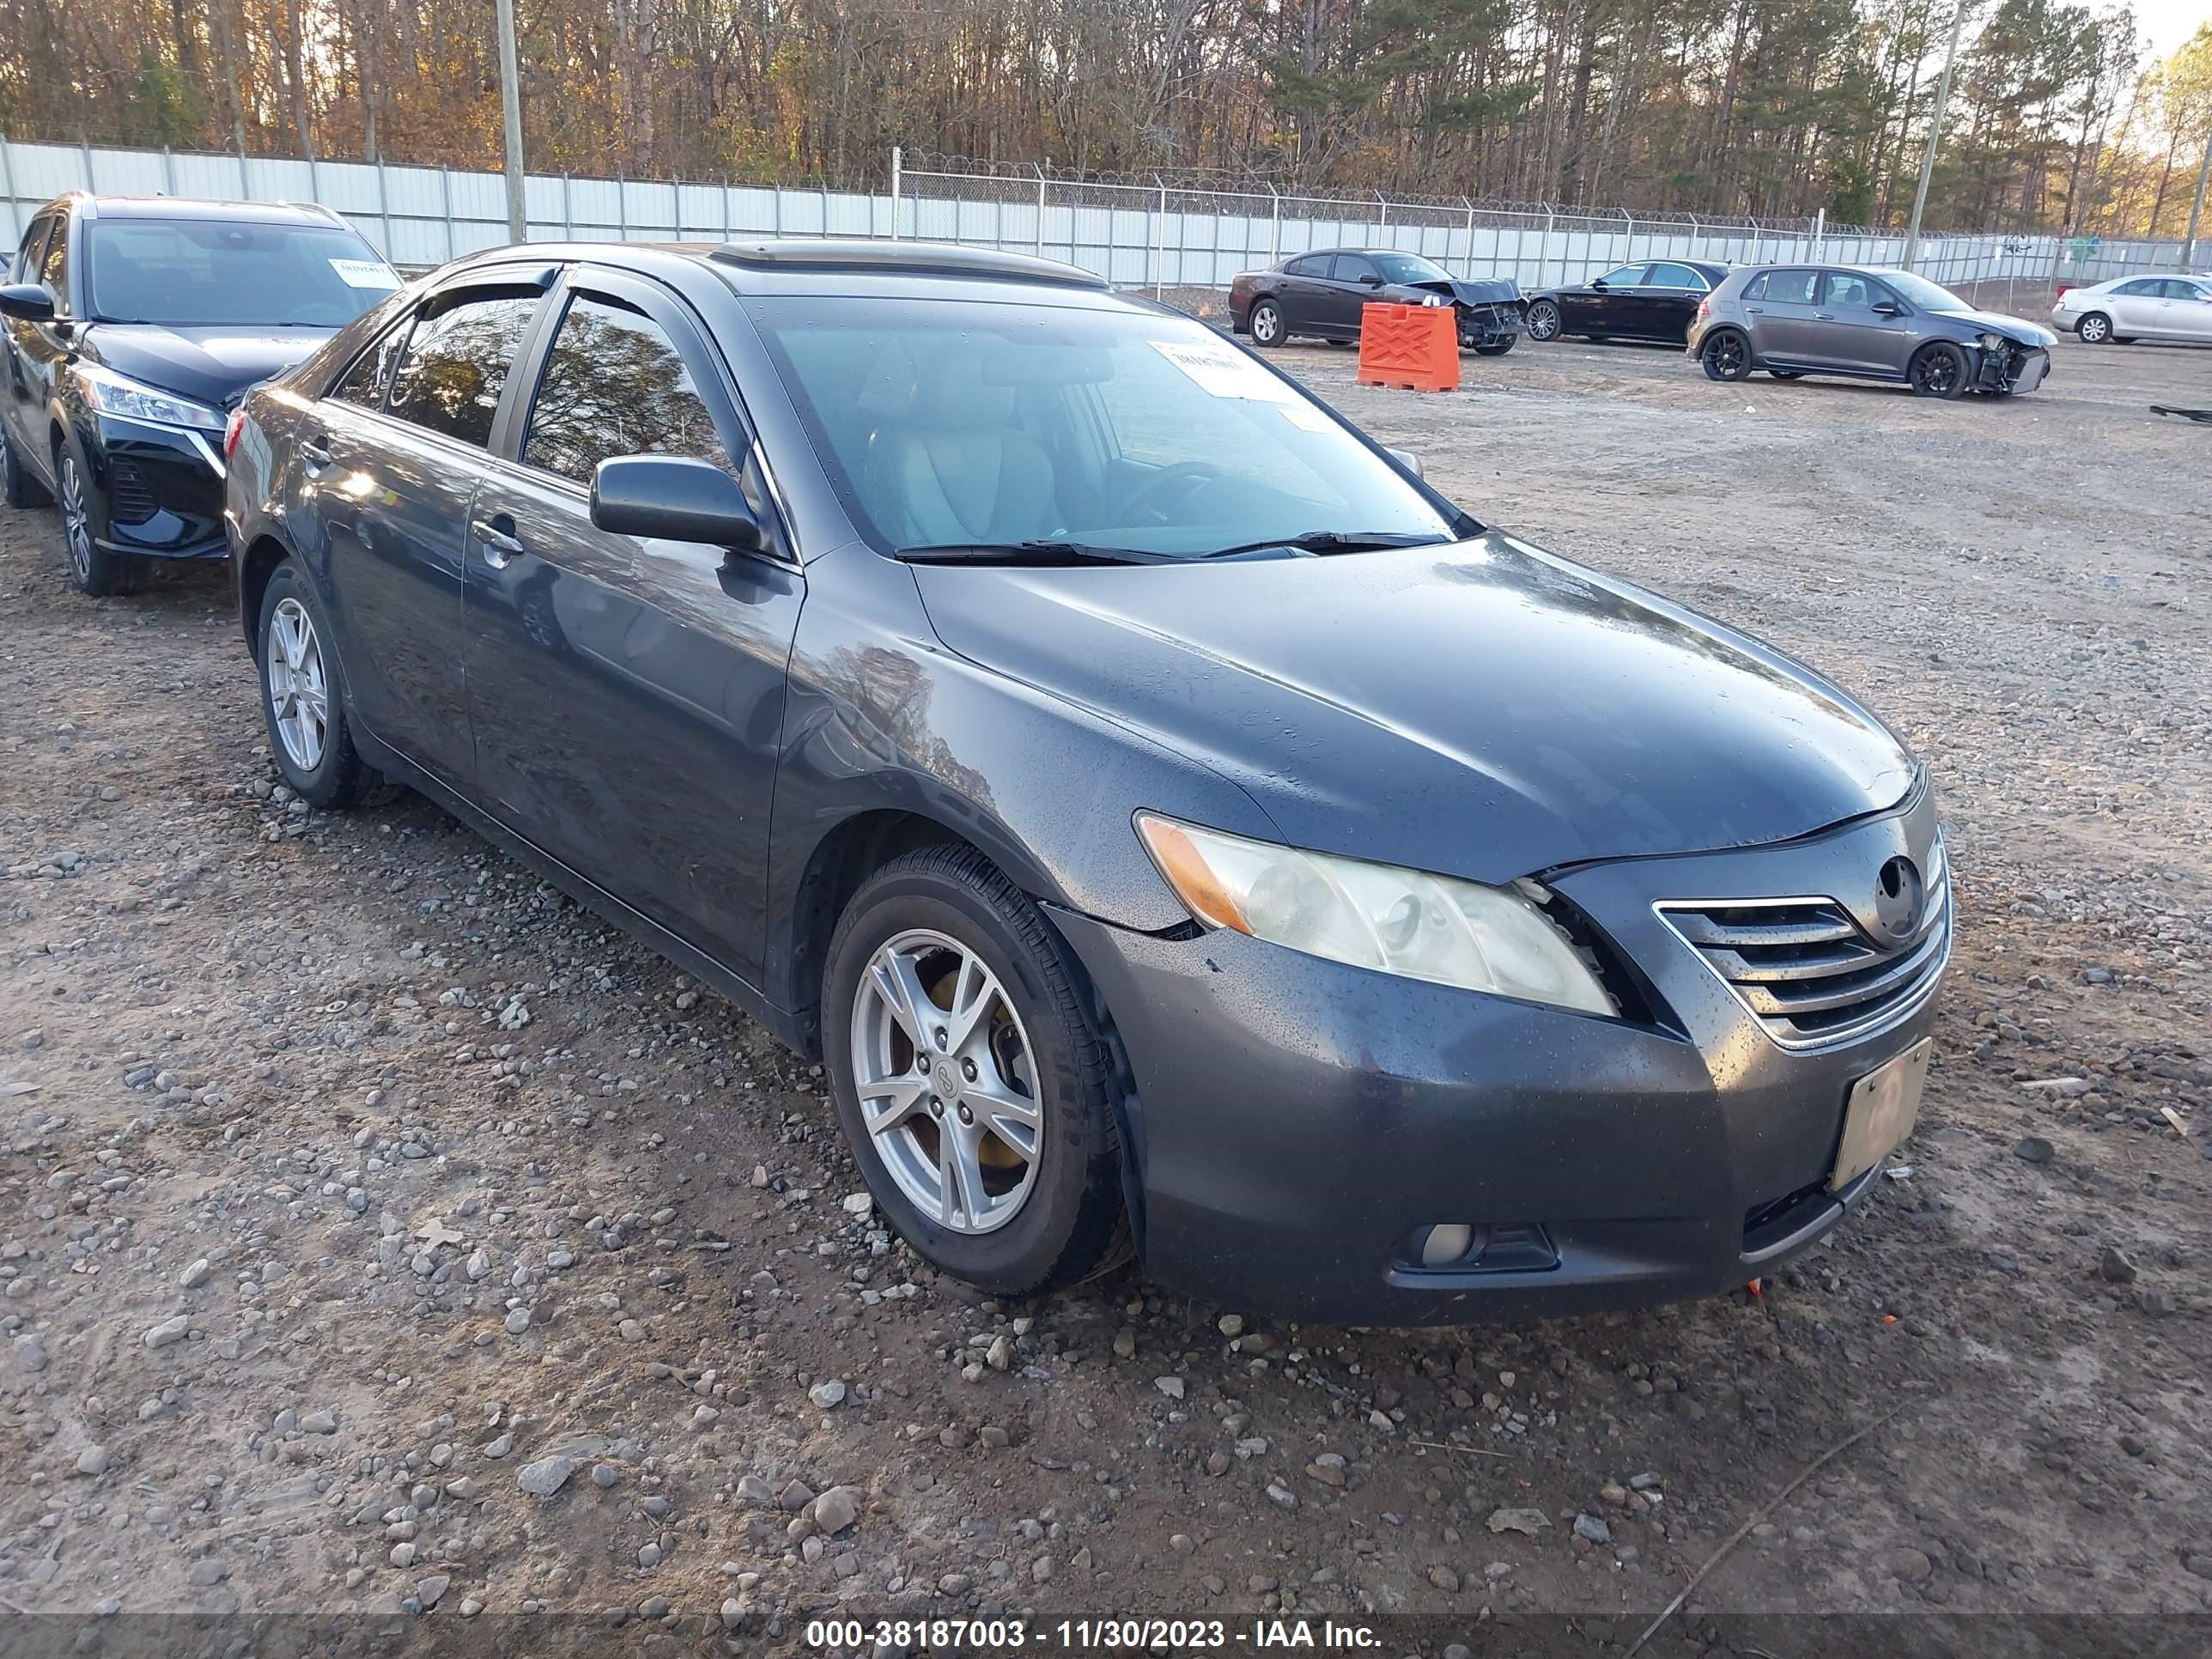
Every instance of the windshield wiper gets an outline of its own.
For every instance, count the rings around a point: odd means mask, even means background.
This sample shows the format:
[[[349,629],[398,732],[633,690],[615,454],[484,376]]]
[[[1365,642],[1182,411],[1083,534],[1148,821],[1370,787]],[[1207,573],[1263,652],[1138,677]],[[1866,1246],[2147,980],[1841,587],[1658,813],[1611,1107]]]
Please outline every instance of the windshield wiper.
[[[1285,547],[1317,555],[1440,544],[1450,539],[1422,532],[1352,532],[1322,530],[1291,536],[1271,538],[1213,550],[1194,556],[1212,559]]]
[[[1048,567],[1091,564],[1121,565],[1181,562],[1176,556],[1132,548],[1096,545],[1061,540],[1028,540],[1015,544],[960,544],[925,545],[899,549],[894,556],[905,562],[935,564],[968,563]]]

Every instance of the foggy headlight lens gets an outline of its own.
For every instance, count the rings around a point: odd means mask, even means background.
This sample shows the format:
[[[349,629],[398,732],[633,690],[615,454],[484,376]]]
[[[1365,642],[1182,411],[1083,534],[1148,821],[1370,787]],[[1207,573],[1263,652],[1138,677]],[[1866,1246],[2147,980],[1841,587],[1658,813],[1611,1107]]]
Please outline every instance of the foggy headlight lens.
[[[1613,1015],[1615,1006],[1574,945],[1522,892],[1444,876],[1294,849],[1140,813],[1137,830],[1163,875],[1197,920],[1311,955],[1414,979],[1540,1002],[1599,1015]]]

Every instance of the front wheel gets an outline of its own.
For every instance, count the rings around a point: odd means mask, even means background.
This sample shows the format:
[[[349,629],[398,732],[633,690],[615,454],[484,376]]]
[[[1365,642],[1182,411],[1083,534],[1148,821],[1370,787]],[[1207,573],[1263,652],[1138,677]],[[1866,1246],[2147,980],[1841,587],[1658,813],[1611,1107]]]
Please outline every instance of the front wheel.
[[[1802,378],[1802,371],[1777,370],[1770,369],[1768,372],[1772,379],[1783,381],[1793,381]]]
[[[1249,315],[1249,325],[1254,343],[1260,347],[1271,349],[1281,344],[1285,338],[1282,314],[1275,301],[1263,299],[1255,304]]]
[[[1476,355],[1494,357],[1504,355],[1512,349],[1517,337],[1507,334],[1492,342],[1474,344],[1473,349]]]
[[[1558,337],[1561,330],[1561,316],[1557,304],[1548,300],[1538,300],[1528,307],[1525,319],[1526,331],[1531,338],[1540,343],[1549,342]]]
[[[1942,399],[1956,398],[1966,387],[1969,368],[1966,354],[1956,343],[1938,340],[1925,346],[1911,359],[1908,372],[1909,384],[1916,395]]]
[[[1753,370],[1752,356],[1747,337],[1732,329],[1723,329],[1709,337],[1700,352],[1700,362],[1708,378],[1719,382],[1739,382],[1747,378]]]
[[[862,884],[836,926],[823,972],[822,1026],[824,1054],[841,1125],[869,1191],[893,1227],[933,1267],[995,1295],[1025,1294],[1079,1281],[1127,1247],[1120,1189],[1121,1155],[1109,1056],[1086,1004],[1079,967],[1034,903],[971,847],[922,848],[888,864]]]
[[[71,584],[88,597],[105,597],[136,592],[143,574],[139,562],[126,556],[112,553],[99,546],[94,532],[96,491],[72,444],[65,441],[58,447],[56,470],[65,550]]]
[[[2094,345],[2107,342],[2112,337],[2111,319],[2102,313],[2092,312],[2082,316],[2075,326],[2077,336],[2085,343]]]
[[[312,805],[327,810],[373,804],[389,792],[383,777],[360,757],[352,742],[328,621],[312,585],[289,561],[277,566],[264,588],[257,635],[264,721],[274,756],[287,786]]]

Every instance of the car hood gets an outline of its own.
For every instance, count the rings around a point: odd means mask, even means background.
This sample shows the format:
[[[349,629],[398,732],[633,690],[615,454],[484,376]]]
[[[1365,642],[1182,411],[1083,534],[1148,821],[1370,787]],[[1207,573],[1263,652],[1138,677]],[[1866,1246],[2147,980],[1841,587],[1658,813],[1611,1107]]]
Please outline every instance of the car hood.
[[[1975,327],[1997,331],[2023,343],[2047,348],[2056,343],[2057,336],[2051,331],[2027,320],[2002,313],[1972,310],[1962,312],[1945,312],[1935,314]]]
[[[1782,653],[1662,600],[1494,533],[1455,544],[1325,556],[1103,568],[915,567],[931,623],[951,651],[1139,731],[1235,780],[1264,808],[1290,844],[1497,882],[1580,861],[1717,849],[1790,839],[1897,803],[1913,787],[1917,768],[1893,736],[1857,703]]]
[[[1522,296],[1517,283],[1509,278],[1464,280],[1446,280],[1393,285],[1393,292],[1442,294],[1460,303],[1473,305],[1492,305],[1517,301]]]
[[[337,331],[325,328],[251,330],[224,326],[172,328],[152,325],[99,322],[85,331],[82,349],[112,370],[195,400],[222,407],[250,386],[296,366]]]

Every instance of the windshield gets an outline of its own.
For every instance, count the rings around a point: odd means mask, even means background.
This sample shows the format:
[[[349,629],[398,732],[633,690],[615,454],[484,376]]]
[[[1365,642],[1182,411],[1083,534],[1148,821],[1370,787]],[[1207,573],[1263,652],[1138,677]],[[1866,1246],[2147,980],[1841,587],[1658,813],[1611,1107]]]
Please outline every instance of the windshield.
[[[1453,526],[1394,469],[1309,398],[1220,335],[1190,319],[1155,313],[1018,303],[833,297],[754,300],[748,305],[846,508],[879,550],[1031,542],[1077,543],[1180,558],[1324,533],[1450,540]]]
[[[118,219],[94,222],[88,240],[88,298],[95,319],[183,327],[203,326],[337,328],[344,325],[400,285],[398,275],[359,235],[343,228],[187,220]]]
[[[1926,311],[1960,313],[1973,309],[1966,301],[1939,284],[1913,273],[1899,270],[1883,270],[1874,273],[1906,301]]]
[[[1375,252],[1369,255],[1379,268],[1386,281],[1394,283],[1417,284],[1450,280],[1448,272],[1440,266],[1420,256],[1400,252]]]

